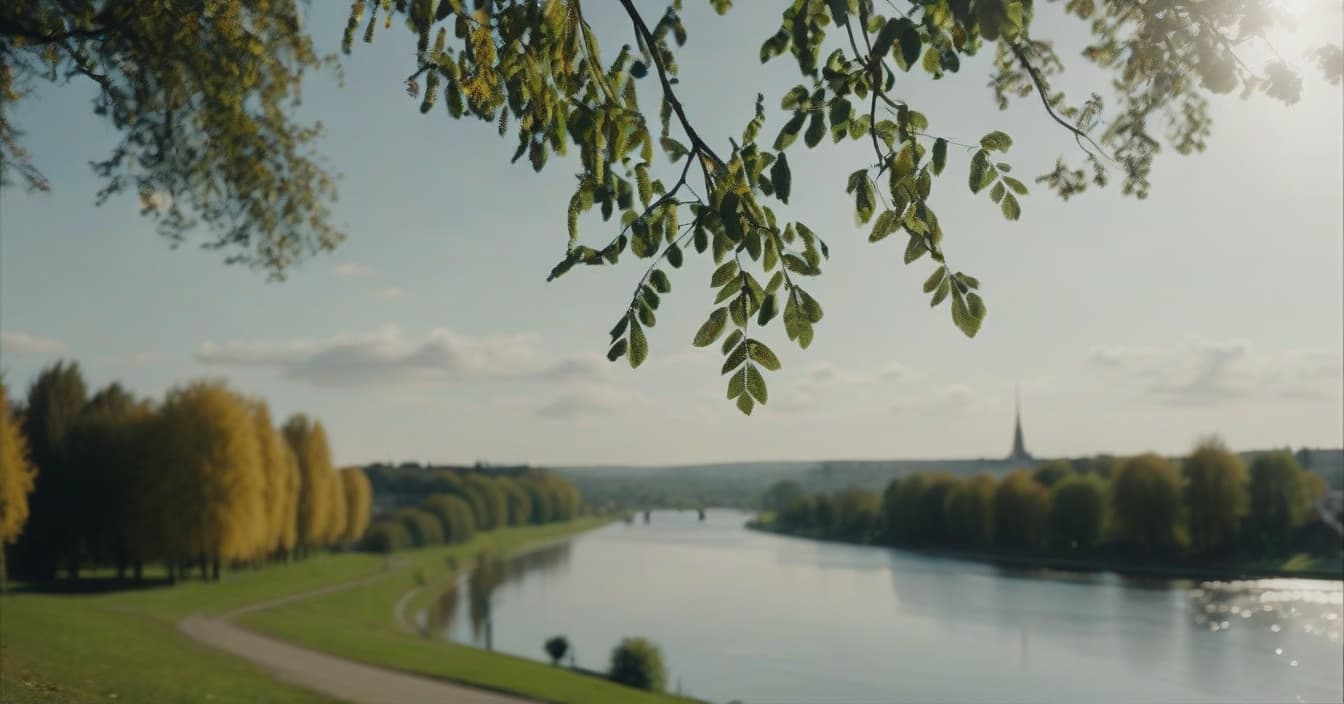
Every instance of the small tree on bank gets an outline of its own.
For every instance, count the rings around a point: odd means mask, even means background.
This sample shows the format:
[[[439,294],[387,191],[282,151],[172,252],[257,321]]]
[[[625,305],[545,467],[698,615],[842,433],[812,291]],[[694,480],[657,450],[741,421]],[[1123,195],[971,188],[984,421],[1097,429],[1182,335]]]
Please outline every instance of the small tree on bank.
[[[569,644],[567,640],[564,636],[554,636],[545,641],[544,648],[551,659],[553,664],[557,667],[569,650]]]
[[[660,692],[665,689],[666,674],[660,649],[656,645],[644,638],[625,638],[613,651],[610,664],[609,679],[623,685],[654,692]]]

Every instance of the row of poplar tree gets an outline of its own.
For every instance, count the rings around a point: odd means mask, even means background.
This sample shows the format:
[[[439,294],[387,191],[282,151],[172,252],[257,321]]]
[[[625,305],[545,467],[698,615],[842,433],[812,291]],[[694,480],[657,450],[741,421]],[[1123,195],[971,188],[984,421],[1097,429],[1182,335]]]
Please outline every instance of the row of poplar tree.
[[[366,469],[379,494],[413,501],[387,512],[374,521],[367,532],[365,546],[371,550],[389,552],[404,548],[468,541],[477,531],[507,526],[534,525],[573,519],[582,511],[582,498],[574,483],[538,468],[513,468],[497,469],[475,468],[393,467],[374,465]]]
[[[78,364],[59,362],[41,371],[19,404],[0,397],[0,533],[9,575],[27,579],[78,578],[82,569],[115,567],[118,577],[142,577],[146,563],[166,562],[170,576],[181,577],[198,567],[202,576],[218,580],[221,564],[260,563],[299,557],[315,549],[353,545],[362,538],[370,519],[372,495],[369,479],[358,468],[335,470],[322,422],[297,413],[276,427],[264,400],[241,395],[219,381],[196,381],[170,389],[160,401],[136,397],[116,382],[90,395]]]
[[[1324,545],[1302,534],[1314,504],[1328,489],[1322,475],[1304,470],[1290,451],[1273,451],[1256,456],[1248,468],[1242,458],[1215,440],[1203,442],[1179,463],[1150,453],[1103,462],[1085,461],[1085,468],[1066,461],[1050,461],[1033,470],[1019,470],[999,479],[989,475],[961,477],[948,473],[917,473],[891,481],[883,493],[856,488],[829,495],[806,495],[792,482],[777,483],[765,495],[765,506],[774,512],[772,527],[782,532],[863,543],[883,543],[902,547],[1122,553],[1138,555],[1259,556],[1319,547],[1324,554],[1339,554],[1338,537],[1325,536]]]

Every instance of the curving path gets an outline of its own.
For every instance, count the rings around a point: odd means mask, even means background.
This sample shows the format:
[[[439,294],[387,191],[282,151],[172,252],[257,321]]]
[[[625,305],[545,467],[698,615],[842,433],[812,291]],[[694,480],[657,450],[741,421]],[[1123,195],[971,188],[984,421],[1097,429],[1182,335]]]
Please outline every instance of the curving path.
[[[195,614],[177,623],[179,631],[197,641],[245,659],[263,668],[281,680],[357,704],[402,704],[406,702],[430,702],[448,704],[520,704],[531,700],[477,689],[441,680],[373,666],[307,649],[254,633],[233,623],[230,619],[241,614],[262,610],[360,586],[387,577],[395,571],[390,565],[389,571],[352,581],[243,607],[215,619]]]

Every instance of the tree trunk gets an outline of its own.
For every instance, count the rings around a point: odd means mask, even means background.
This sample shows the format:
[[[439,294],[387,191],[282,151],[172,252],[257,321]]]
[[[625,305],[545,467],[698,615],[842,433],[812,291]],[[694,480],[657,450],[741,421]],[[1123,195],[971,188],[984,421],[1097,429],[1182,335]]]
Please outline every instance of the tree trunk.
[[[208,561],[205,555],[201,554],[199,557],[199,564],[202,581],[206,581],[209,579],[208,566]]]
[[[133,577],[136,582],[140,582],[143,581],[143,562],[138,559],[134,561],[133,568]]]
[[[212,580],[216,582],[220,580],[221,566],[221,560],[217,554],[213,557],[212,564]]]

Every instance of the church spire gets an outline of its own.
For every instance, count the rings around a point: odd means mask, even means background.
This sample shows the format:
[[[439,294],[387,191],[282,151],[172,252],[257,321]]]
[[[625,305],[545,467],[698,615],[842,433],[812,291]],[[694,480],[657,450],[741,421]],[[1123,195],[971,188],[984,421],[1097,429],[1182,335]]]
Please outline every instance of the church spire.
[[[1027,462],[1032,461],[1032,457],[1025,447],[1024,437],[1022,428],[1021,415],[1020,382],[1016,389],[1015,427],[1012,452],[1008,458],[1009,461],[1018,462]]]

